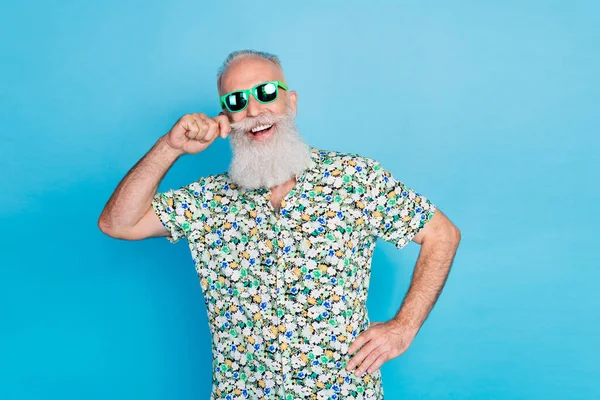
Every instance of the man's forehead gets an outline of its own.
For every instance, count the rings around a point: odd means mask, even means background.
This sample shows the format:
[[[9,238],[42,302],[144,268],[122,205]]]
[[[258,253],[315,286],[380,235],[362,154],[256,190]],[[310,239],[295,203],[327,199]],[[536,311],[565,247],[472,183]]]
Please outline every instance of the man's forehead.
[[[277,65],[267,60],[255,57],[245,57],[232,63],[225,72],[222,77],[222,92],[225,93],[236,90],[249,89],[257,84],[265,81],[278,80],[285,81],[283,73]]]

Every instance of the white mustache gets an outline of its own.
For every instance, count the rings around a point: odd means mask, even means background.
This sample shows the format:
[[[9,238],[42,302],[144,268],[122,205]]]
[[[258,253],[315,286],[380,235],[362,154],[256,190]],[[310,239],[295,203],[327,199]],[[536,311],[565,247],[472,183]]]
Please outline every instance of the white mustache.
[[[247,117],[242,120],[238,122],[230,123],[232,133],[239,132],[248,132],[254,128],[259,126],[266,125],[272,125],[276,124],[280,122],[286,118],[286,114],[275,114],[268,112],[270,113],[266,113],[260,114],[254,117]]]

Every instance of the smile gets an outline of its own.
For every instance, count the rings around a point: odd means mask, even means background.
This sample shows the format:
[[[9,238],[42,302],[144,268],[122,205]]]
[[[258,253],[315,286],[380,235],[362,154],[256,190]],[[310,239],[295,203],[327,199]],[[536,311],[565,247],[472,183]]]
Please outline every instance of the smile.
[[[274,125],[270,124],[272,125],[264,125],[258,126],[252,129],[250,132],[254,137],[259,137],[266,136],[274,129],[272,129]]]
[[[273,126],[271,125],[261,125],[263,126],[259,126],[252,129],[252,133],[259,133],[259,132],[267,130],[271,128]]]

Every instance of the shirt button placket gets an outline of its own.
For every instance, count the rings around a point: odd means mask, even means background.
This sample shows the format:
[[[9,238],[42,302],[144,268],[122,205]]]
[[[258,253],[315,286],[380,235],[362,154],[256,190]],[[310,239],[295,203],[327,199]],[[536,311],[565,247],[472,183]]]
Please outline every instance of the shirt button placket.
[[[285,328],[283,332],[279,331],[278,337],[280,344],[280,348],[285,347],[281,352],[282,371],[283,373],[284,388],[290,388],[292,384],[292,366],[290,338],[286,337],[287,329],[284,316],[289,312],[286,307],[286,287],[285,282],[286,262],[285,255],[286,257],[285,246],[277,246],[277,299],[278,319]],[[280,211],[275,223],[279,230],[277,237],[283,243],[284,234],[286,229],[285,224],[289,209],[291,203],[288,202]],[[291,399],[291,393],[286,389],[284,400]]]
[[[276,291],[275,318],[278,330],[277,339],[279,359],[281,363],[281,369],[282,389],[278,392],[283,396],[282,400],[287,398],[288,392],[286,388],[291,384],[291,364],[290,347],[288,341],[285,336],[285,332],[279,330],[280,325],[285,326],[285,320],[284,316],[287,311],[285,307],[285,263],[284,254],[285,256],[284,246],[279,246],[283,241],[284,228],[281,222],[284,217],[282,212],[283,208],[278,215],[273,214],[272,221],[271,221],[276,232],[275,237],[275,242],[273,248],[273,254],[276,261],[274,271],[276,278]]]
[[[275,387],[264,399],[275,399],[279,398],[280,388],[283,387],[283,380],[281,377],[281,369],[282,361],[278,341],[278,331],[274,331],[272,338],[265,340],[267,355],[273,362],[275,369],[272,370]],[[272,286],[270,283],[265,289],[268,294],[269,303],[267,307],[270,322],[273,327],[277,328],[279,323],[277,313],[277,278]],[[268,271],[271,274],[276,274],[277,268],[276,245],[273,243],[272,249],[268,255],[273,261]],[[275,221],[271,218],[266,219],[264,228],[268,230],[273,230],[275,226]],[[264,240],[270,240],[266,238]]]

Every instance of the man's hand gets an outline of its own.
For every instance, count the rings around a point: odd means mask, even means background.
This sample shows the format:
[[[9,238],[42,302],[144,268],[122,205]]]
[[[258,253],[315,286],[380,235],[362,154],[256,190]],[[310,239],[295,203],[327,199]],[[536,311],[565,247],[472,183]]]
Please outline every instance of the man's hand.
[[[350,359],[345,369],[350,372],[356,367],[355,375],[360,376],[367,371],[370,375],[378,369],[386,362],[397,357],[406,351],[414,339],[416,333],[404,328],[397,320],[392,320],[387,322],[375,322],[365,331],[360,334],[353,342],[348,349],[348,354],[354,354],[360,347],[360,351]]]
[[[165,142],[172,148],[182,153],[195,154],[205,150],[218,137],[226,138],[231,129],[228,118],[222,113],[215,118],[211,118],[201,113],[196,113],[192,114],[187,114],[180,118],[177,122],[165,136]]]

